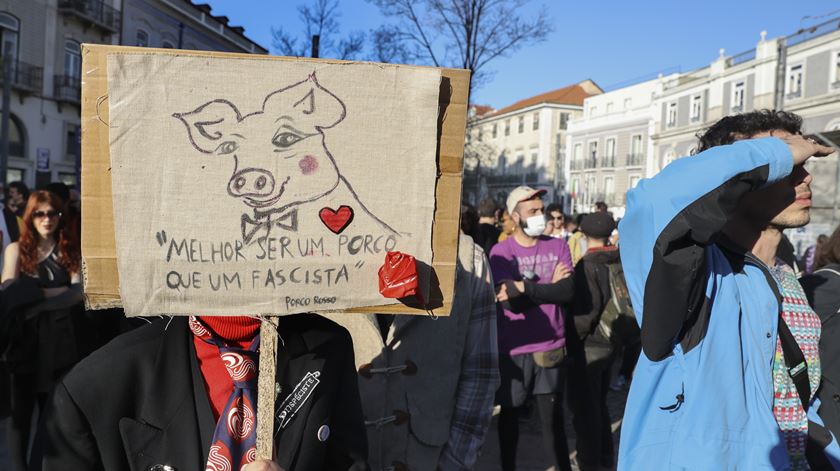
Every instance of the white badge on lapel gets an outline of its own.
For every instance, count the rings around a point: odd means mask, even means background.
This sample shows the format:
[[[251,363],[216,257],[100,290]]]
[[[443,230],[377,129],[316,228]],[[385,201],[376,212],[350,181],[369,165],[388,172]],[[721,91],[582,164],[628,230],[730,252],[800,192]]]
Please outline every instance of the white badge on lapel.
[[[279,407],[279,413],[276,415],[279,422],[277,432],[286,427],[290,421],[303,405],[309,398],[311,394],[320,382],[319,377],[321,371],[308,372],[300,382],[296,385],[291,393],[284,400]]]

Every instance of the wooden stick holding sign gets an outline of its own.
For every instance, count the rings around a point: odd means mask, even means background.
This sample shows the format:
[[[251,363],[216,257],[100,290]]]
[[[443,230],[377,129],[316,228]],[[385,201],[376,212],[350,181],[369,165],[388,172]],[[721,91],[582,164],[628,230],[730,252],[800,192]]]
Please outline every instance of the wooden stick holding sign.
[[[278,339],[279,335],[277,329],[278,322],[276,317],[263,317],[260,332],[260,352],[259,361],[257,419],[256,458],[260,460],[273,460],[273,444],[276,388],[276,366]]]

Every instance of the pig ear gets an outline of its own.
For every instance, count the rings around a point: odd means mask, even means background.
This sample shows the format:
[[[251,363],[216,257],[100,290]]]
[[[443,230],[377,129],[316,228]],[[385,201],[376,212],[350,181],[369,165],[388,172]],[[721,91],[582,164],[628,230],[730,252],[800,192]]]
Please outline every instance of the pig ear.
[[[343,120],[346,115],[346,107],[338,97],[318,83],[314,72],[307,79],[284,89],[276,91],[266,97],[263,108],[264,111],[285,114],[291,109],[296,117],[299,124],[305,124],[312,127],[311,131],[315,132],[319,129],[331,128]]]
[[[175,113],[171,116],[182,121],[186,127],[191,144],[199,151],[205,153],[213,153],[225,140],[233,126],[237,124],[241,119],[239,112],[233,104],[226,100],[219,99],[207,103],[190,112],[180,113]]]

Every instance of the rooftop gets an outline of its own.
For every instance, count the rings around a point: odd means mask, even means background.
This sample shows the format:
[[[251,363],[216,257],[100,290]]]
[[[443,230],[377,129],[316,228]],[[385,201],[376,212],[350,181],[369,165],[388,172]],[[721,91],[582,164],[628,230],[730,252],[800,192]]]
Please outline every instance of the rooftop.
[[[263,53],[268,53],[268,49],[257,43],[245,35],[245,29],[240,26],[233,26],[229,25],[229,17],[222,15],[217,16],[212,14],[212,7],[206,3],[197,3],[192,0],[182,0],[186,3],[201,12],[212,18],[234,33],[252,44]]]
[[[584,100],[588,97],[603,93],[603,90],[591,80],[588,79],[581,82],[521,100],[509,106],[505,107],[490,114],[487,116],[498,116],[541,104],[549,103],[566,105],[583,106]]]

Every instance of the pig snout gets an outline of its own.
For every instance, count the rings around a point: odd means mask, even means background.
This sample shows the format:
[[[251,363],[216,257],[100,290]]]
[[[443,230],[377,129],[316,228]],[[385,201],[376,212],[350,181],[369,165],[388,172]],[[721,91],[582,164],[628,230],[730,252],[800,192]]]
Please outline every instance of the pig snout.
[[[236,197],[264,197],[269,196],[274,192],[275,186],[275,179],[271,173],[265,170],[249,168],[251,169],[244,169],[236,173],[231,177],[228,187],[228,193]]]

